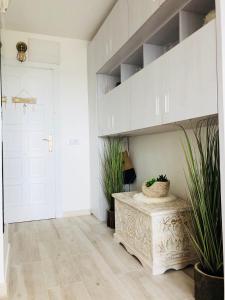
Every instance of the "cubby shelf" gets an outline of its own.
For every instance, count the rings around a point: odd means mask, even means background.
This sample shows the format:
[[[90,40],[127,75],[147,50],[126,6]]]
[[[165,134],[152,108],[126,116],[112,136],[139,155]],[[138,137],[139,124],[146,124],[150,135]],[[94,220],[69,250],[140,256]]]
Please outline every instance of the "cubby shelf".
[[[120,65],[116,66],[112,71],[105,74],[97,75],[99,81],[98,85],[101,89],[100,94],[106,94],[131,77],[136,73],[173,48],[178,44],[183,42],[187,38],[203,26],[205,17],[211,10],[215,9],[215,0],[194,0],[186,2],[188,3],[173,15],[169,17],[165,23],[159,25],[157,30],[150,36],[146,38],[143,44],[125,57]]]

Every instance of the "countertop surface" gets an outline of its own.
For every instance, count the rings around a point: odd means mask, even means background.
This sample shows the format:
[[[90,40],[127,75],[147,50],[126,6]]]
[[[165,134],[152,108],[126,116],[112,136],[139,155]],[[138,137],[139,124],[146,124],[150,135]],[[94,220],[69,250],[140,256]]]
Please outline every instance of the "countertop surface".
[[[169,213],[186,211],[191,209],[191,207],[190,203],[186,200],[180,199],[181,198],[176,198],[175,200],[167,202],[161,202],[161,198],[159,198],[159,203],[153,202],[155,203],[147,203],[143,201],[136,199],[139,197],[133,197],[138,194],[140,193],[136,191],[132,192],[117,193],[112,195],[112,196],[116,199],[114,200],[122,202],[149,215],[155,215]]]

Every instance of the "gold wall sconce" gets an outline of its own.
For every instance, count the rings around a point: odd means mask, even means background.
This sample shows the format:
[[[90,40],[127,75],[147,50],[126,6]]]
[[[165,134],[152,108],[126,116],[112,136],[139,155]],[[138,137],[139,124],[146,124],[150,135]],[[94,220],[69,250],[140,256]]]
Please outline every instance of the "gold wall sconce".
[[[26,43],[22,42],[18,42],[16,46],[16,48],[18,52],[17,56],[17,60],[21,62],[21,63],[26,61],[26,52],[28,47],[27,47]]]

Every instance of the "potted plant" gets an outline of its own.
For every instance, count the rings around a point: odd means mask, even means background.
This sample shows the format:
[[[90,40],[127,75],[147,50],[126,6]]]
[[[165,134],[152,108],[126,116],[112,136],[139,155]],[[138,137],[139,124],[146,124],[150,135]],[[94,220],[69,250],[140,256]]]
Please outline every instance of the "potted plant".
[[[165,197],[168,195],[170,186],[170,181],[168,180],[166,175],[159,175],[157,179],[155,178],[153,178],[149,180],[142,185],[142,191],[145,196],[153,198],[158,198]]]
[[[102,163],[102,180],[104,193],[107,200],[109,209],[107,211],[107,226],[111,228],[115,228],[115,222],[114,199],[112,196],[113,193],[118,193],[123,192],[123,164],[122,143],[120,138],[109,137],[104,144],[104,149]]]
[[[184,146],[184,150],[187,164],[187,179],[188,187],[192,209],[190,213],[190,219],[187,223],[187,228],[198,258],[198,262],[195,266],[194,270],[195,286],[195,300],[224,300],[224,285],[222,229],[221,202],[220,175],[219,135],[217,120],[213,119],[200,121],[194,130],[194,141],[183,127],[186,142]]]

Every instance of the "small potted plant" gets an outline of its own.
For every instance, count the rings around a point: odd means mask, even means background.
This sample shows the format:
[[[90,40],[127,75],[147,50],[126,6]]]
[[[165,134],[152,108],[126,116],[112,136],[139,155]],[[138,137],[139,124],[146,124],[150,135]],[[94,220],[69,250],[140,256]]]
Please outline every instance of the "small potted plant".
[[[107,226],[111,228],[115,228],[115,216],[114,199],[112,196],[113,193],[118,193],[123,192],[123,163],[122,144],[121,139],[112,137],[110,137],[105,141],[104,146],[102,162],[102,180],[103,188],[106,199],[108,203],[107,218]]]
[[[159,175],[157,179],[155,178],[153,178],[149,180],[142,185],[142,191],[144,195],[148,197],[155,198],[167,197],[169,192],[170,185],[170,181],[168,180],[166,175]]]

